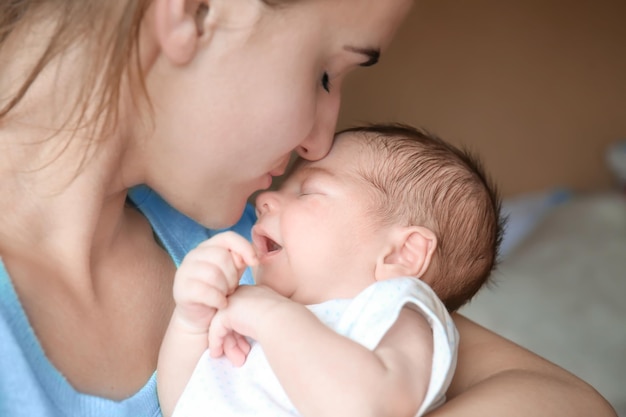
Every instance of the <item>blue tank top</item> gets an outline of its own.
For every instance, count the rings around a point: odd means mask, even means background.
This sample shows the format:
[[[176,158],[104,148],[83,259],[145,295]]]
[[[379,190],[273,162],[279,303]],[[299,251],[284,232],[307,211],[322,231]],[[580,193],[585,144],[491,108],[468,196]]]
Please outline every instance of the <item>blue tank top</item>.
[[[155,373],[140,390],[131,397],[121,401],[117,401],[77,392],[54,366],[48,360],[30,325],[9,277],[0,259],[0,416],[22,417],[89,417],[93,416],[120,417],[161,417],[156,391]],[[141,186],[131,190],[129,197],[136,206],[148,218],[155,232],[174,261],[178,266],[186,253],[202,241],[222,230],[206,229],[174,209],[149,188]],[[237,232],[249,239],[251,227],[256,219],[254,210],[251,206],[247,206],[240,221],[229,229]],[[253,283],[251,272],[247,270],[241,280],[242,285]]]

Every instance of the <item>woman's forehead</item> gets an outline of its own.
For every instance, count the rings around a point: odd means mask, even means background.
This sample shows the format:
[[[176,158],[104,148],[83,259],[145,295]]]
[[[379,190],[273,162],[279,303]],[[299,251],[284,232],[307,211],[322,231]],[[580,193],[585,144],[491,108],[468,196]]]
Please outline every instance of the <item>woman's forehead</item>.
[[[301,20],[303,24],[297,28],[291,35],[297,36],[297,31],[302,30],[308,25],[317,24],[324,28],[320,33],[320,39],[327,41],[332,37],[340,38],[346,50],[362,54],[364,63],[377,61],[381,49],[385,49],[413,4],[413,0],[301,0],[291,1],[268,2],[271,4],[278,3],[279,7],[270,7],[266,9],[266,17],[290,20],[294,22]]]

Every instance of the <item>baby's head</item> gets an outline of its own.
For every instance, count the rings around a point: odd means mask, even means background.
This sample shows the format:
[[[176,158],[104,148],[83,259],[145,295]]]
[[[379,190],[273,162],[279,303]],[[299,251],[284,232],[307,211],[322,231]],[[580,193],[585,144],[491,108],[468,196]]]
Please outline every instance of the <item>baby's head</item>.
[[[333,298],[351,298],[375,281],[401,276],[416,276],[431,286],[450,310],[455,310],[474,295],[487,279],[494,265],[501,232],[498,197],[476,160],[466,153],[434,137],[410,127],[399,125],[378,125],[350,129],[339,133],[329,155],[318,161],[298,161],[279,190],[260,194],[256,202],[259,219],[251,234],[261,262],[255,272],[256,283],[267,285],[298,302],[313,304]]]
[[[431,286],[451,311],[456,310],[472,298],[487,280],[496,263],[497,251],[502,238],[503,222],[500,215],[500,201],[496,188],[485,173],[479,160],[469,152],[459,149],[428,133],[405,125],[394,124],[351,128],[338,133],[338,139],[348,135],[359,139],[363,144],[364,153],[360,159],[360,174],[369,184],[372,213],[380,222],[422,226],[433,232],[436,237],[436,247],[426,271],[420,278]]]

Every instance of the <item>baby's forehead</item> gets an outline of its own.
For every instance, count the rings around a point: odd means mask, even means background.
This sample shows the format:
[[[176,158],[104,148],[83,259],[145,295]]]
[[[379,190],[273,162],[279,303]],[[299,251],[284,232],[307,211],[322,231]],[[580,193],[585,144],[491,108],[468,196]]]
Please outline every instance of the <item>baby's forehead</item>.
[[[350,141],[361,144],[372,139],[373,135],[370,132],[357,130],[358,131],[347,130],[349,131],[345,131],[337,133],[334,138],[334,142],[335,144],[339,142]]]
[[[368,132],[345,132],[336,135],[329,155],[337,153],[348,155],[353,158],[358,158],[369,153],[375,149],[375,142],[376,138]]]
[[[383,143],[387,139],[380,134],[374,132],[364,131],[347,131],[338,133],[335,137],[331,151],[336,150],[341,151],[347,149],[356,156],[370,155],[384,148]]]
[[[320,160],[316,161],[306,161],[302,164],[305,166],[318,167],[338,171],[353,171],[358,168],[363,166],[365,156],[371,155],[372,146],[365,140],[357,134],[347,133],[338,136],[335,140],[331,149],[328,155]]]
[[[337,135],[329,154],[320,160],[314,161],[309,161],[299,157],[294,162],[291,166],[287,174],[288,178],[296,174],[300,175],[304,172],[314,172],[318,170],[328,171],[341,177],[359,176],[358,174],[365,170],[374,163],[372,156],[375,155],[375,146],[371,143],[372,139],[367,133],[361,132],[345,132]]]

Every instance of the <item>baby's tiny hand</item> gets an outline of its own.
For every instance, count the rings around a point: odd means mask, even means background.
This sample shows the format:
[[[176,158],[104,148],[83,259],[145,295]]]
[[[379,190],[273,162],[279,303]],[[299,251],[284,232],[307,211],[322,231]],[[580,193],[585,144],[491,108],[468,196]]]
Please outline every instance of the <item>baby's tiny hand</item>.
[[[206,332],[217,309],[224,308],[228,303],[227,298],[237,288],[240,277],[247,265],[255,265],[257,261],[256,254],[251,244],[241,236],[233,232],[226,232],[217,235],[200,244],[197,248],[189,252],[176,273],[173,292],[176,305],[175,313],[192,332]]]
[[[214,358],[221,357],[223,354],[233,365],[238,367],[244,364],[251,348],[250,344],[245,337],[233,330],[228,320],[227,314],[220,310],[215,316],[210,325],[209,332],[209,344],[210,356]]]
[[[278,311],[275,307],[285,303],[293,304],[293,302],[265,286],[249,285],[239,286],[228,298],[228,306],[219,310],[211,322],[208,333],[210,353],[212,357],[219,357],[224,355],[236,366],[242,365],[245,361],[250,350],[250,345],[244,336],[256,338],[261,327],[273,321],[272,314]]]

